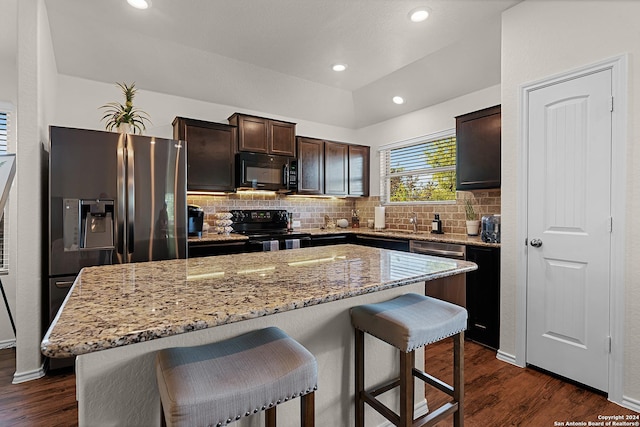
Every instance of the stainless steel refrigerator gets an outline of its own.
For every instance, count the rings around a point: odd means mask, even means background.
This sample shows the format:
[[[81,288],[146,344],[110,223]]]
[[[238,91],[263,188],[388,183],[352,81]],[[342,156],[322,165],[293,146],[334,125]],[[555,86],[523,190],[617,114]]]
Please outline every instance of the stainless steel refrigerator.
[[[186,154],[186,142],[145,136],[51,126],[50,131],[49,182],[49,323],[53,320],[76,276],[83,267],[110,264],[184,258],[187,254]]]

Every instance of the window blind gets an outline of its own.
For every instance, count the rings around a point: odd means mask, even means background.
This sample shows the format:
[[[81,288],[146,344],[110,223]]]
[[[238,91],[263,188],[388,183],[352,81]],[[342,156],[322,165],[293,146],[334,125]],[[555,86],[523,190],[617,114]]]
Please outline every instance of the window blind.
[[[385,203],[406,203],[442,201],[455,200],[456,140],[454,130],[447,132],[415,139],[407,144],[392,144],[380,150],[381,166],[381,200]]]
[[[7,228],[8,220],[8,210],[5,206],[5,210],[1,221],[0,222],[0,275],[4,274],[8,274],[9,266],[8,226]],[[0,154],[6,154],[8,146],[10,127],[10,112],[0,110]]]

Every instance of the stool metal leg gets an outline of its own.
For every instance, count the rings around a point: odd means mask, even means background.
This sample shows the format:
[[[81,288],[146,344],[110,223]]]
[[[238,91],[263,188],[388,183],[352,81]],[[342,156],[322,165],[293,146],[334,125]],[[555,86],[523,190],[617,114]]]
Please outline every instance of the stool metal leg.
[[[454,375],[453,382],[454,392],[453,397],[456,402],[458,402],[458,410],[453,414],[454,422],[454,427],[464,427],[464,346],[464,332],[461,332],[453,337],[454,345]]]
[[[405,352],[400,350],[400,427],[410,427],[413,423],[414,387],[414,381],[413,370],[415,362],[415,351]]]
[[[274,406],[265,410],[265,427],[276,427],[276,406]]]
[[[358,329],[355,329],[355,387],[356,391],[355,396],[356,409],[355,418],[355,427],[364,427],[364,413],[365,405],[363,397],[364,389],[364,332]]]
[[[310,393],[305,395],[301,398],[301,427],[314,427],[315,423],[315,392]]]

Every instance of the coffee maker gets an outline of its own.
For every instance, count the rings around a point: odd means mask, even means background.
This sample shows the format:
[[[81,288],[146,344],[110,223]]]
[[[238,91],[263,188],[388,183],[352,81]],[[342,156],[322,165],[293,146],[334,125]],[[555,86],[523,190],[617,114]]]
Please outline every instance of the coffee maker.
[[[199,206],[195,205],[187,205],[188,215],[188,236],[194,236],[201,237],[203,228],[204,213],[203,209]]]
[[[501,216],[497,214],[495,215],[486,215],[482,217],[481,226],[482,226],[481,237],[482,241],[489,243],[500,243],[501,231]]]

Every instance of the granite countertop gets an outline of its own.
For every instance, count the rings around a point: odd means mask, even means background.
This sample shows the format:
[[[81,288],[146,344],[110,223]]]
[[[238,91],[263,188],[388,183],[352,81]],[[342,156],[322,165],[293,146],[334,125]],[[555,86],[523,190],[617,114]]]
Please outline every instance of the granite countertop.
[[[216,232],[203,232],[200,237],[194,236],[188,236],[188,242],[191,243],[204,242],[202,243],[211,242],[221,242],[240,241],[244,241],[249,240],[247,236],[239,234],[231,233],[227,235],[215,233]]]
[[[478,266],[469,262],[348,244],[273,252],[265,252],[83,268],[78,276],[68,297],[41,343],[41,352],[48,357],[68,357],[136,343],[338,300],[422,281],[427,281],[475,270]]]
[[[385,237],[438,242],[500,248],[500,243],[491,243],[483,242],[479,236],[469,236],[465,234],[435,234],[424,232],[415,233],[405,230],[393,230],[387,229],[380,231],[376,231],[366,228],[341,228],[338,227],[330,229],[296,229],[296,231],[305,232],[315,236],[335,234],[354,234],[377,237]],[[203,233],[202,237],[189,237],[189,243],[204,242],[215,242],[236,241],[249,240],[246,236],[232,233],[228,235],[223,235],[212,233]]]

